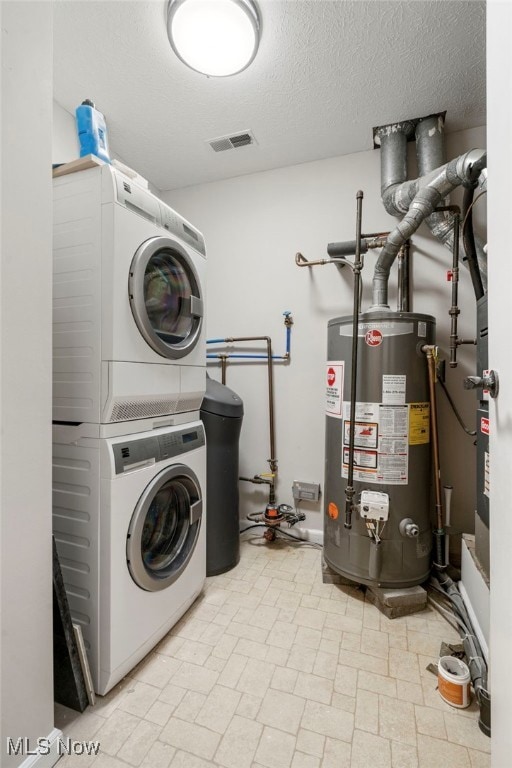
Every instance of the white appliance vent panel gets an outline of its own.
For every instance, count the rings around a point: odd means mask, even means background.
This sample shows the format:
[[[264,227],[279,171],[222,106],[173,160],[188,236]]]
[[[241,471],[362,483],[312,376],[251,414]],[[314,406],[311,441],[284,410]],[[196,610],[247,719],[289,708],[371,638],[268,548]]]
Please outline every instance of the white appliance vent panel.
[[[114,401],[111,413],[108,422],[115,422],[166,415],[176,413],[178,408],[178,398],[155,398],[121,399],[119,398]]]

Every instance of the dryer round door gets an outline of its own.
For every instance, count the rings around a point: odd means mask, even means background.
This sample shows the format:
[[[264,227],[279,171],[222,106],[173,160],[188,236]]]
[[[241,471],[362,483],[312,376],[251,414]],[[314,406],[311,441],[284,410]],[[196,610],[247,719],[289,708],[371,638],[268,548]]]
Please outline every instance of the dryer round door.
[[[133,315],[139,330],[146,341],[158,354],[171,359],[178,359],[188,354],[195,346],[198,340],[201,328],[203,315],[203,304],[199,279],[190,257],[180,244],[166,237],[154,237],[146,241],[139,247],[132,260],[129,277],[129,299]]]
[[[170,467],[158,474],[146,488],[138,501],[131,520],[127,536],[127,563],[132,578],[139,587],[148,591],[158,591],[171,585],[185,569],[194,551],[200,530],[203,504],[199,482],[194,472],[185,465],[178,464]]]

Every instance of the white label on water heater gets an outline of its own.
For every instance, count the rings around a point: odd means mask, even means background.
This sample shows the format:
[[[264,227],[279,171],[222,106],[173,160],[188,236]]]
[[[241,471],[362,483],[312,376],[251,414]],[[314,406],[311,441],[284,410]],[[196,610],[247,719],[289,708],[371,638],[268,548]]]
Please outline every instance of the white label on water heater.
[[[399,405],[404,405],[406,400],[406,375],[382,375],[382,404]]]
[[[384,337],[396,336],[412,334],[414,331],[414,324],[405,322],[382,321],[360,322],[358,328],[358,337],[365,337],[368,332],[377,329],[381,332]],[[351,322],[350,324],[340,325],[339,332],[339,336],[352,336],[353,331]]]
[[[344,371],[344,361],[328,361],[326,368],[326,414],[332,417],[342,419],[342,414],[343,393]]]
[[[408,435],[409,425],[409,406],[405,404],[373,403],[356,403],[356,418],[354,430],[354,480],[385,485],[408,485],[408,469],[409,447]],[[344,421],[343,430],[342,477],[348,478],[350,423],[350,402],[343,402]]]

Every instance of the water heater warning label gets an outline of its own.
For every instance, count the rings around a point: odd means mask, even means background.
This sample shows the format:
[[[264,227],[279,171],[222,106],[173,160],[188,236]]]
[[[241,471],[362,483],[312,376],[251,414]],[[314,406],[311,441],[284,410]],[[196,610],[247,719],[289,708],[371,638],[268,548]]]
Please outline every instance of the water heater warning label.
[[[373,423],[357,422],[356,420],[354,430],[354,446],[358,448],[377,448],[378,436],[378,423]],[[350,422],[345,419],[344,426],[344,444],[349,445]]]
[[[409,444],[414,445],[427,444],[430,440],[430,406],[428,402],[410,403],[409,428]]]
[[[382,380],[382,401],[384,404],[397,405],[401,405],[405,404],[406,398],[406,375],[383,375]]]
[[[406,485],[408,481],[409,437],[409,408],[408,404],[396,405],[381,403],[356,403],[356,419],[354,429],[354,480],[378,484]],[[343,433],[342,477],[348,478],[350,430],[350,402],[343,402]]]
[[[328,361],[326,369],[326,415],[336,418],[342,418],[343,387],[344,375],[344,361]]]

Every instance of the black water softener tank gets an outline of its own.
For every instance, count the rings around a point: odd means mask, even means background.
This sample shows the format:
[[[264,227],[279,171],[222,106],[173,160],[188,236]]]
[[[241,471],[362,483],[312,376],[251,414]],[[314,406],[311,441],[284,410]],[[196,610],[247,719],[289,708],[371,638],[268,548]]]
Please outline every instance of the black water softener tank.
[[[207,489],[206,493],[207,547],[207,576],[214,576],[225,572],[236,566],[240,559],[238,478],[239,470],[239,440],[243,415],[243,403],[240,397],[230,389],[216,380],[207,377],[206,393],[201,406],[201,419],[205,427],[207,448]]]

